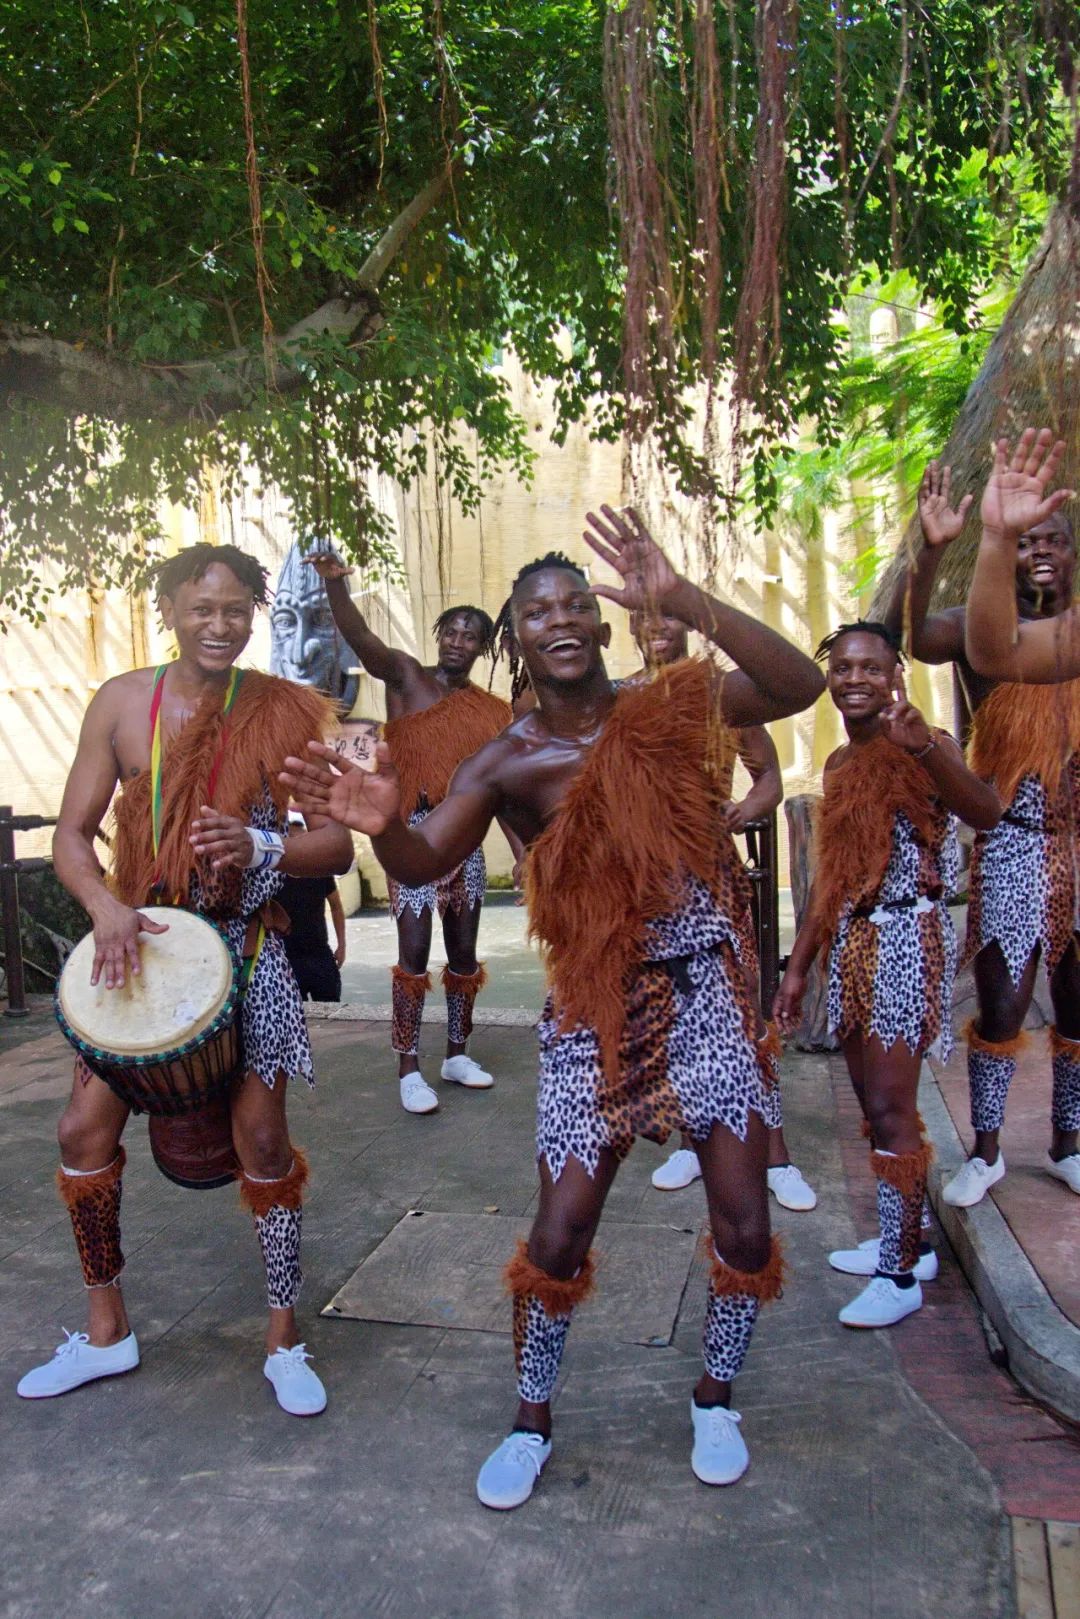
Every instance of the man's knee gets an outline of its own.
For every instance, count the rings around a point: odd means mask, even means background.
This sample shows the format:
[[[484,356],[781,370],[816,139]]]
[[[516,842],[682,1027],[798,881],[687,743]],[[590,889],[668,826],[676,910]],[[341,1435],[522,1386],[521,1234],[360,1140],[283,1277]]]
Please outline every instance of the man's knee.
[[[260,1179],[279,1178],[289,1173],[293,1154],[287,1129],[282,1122],[271,1120],[244,1121],[234,1118],[233,1127],[234,1143],[243,1168],[249,1174]]]
[[[103,1168],[115,1158],[118,1147],[118,1137],[114,1129],[69,1105],[59,1120],[57,1134],[62,1164],[71,1169],[92,1169]]]
[[[569,1280],[580,1267],[591,1242],[594,1226],[592,1221],[576,1221],[569,1217],[561,1216],[534,1224],[528,1243],[528,1256],[532,1263],[549,1275],[562,1280]]]
[[[732,1268],[750,1273],[763,1269],[769,1261],[772,1249],[767,1209],[763,1214],[747,1212],[727,1220],[722,1231],[717,1230],[717,1222],[713,1226],[713,1240],[716,1253]]]

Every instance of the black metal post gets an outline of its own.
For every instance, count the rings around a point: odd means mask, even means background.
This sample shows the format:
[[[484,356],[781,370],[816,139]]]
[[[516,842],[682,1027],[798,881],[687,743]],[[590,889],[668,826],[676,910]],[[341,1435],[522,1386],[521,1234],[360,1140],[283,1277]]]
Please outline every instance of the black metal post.
[[[8,1004],[4,1014],[9,1017],[28,1016],[24,976],[19,906],[18,873],[15,858],[13,806],[0,805],[0,909],[2,917]]]
[[[752,917],[759,958],[759,983],[762,1012],[768,1019],[779,980],[779,915],[777,849],[777,820],[774,812],[769,817],[750,823],[745,830],[748,855],[747,871],[752,887]]]

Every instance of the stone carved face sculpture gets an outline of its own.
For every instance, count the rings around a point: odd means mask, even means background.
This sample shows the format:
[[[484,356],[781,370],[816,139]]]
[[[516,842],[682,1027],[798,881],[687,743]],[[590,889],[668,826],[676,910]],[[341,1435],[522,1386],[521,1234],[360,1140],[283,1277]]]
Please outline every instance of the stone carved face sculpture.
[[[293,544],[286,556],[276,586],[270,613],[271,641],[270,672],[297,682],[318,688],[340,705],[342,714],[348,714],[356,700],[359,679],[348,672],[355,664],[355,656],[335,627],[324,583],[301,559],[304,553],[298,544]]]

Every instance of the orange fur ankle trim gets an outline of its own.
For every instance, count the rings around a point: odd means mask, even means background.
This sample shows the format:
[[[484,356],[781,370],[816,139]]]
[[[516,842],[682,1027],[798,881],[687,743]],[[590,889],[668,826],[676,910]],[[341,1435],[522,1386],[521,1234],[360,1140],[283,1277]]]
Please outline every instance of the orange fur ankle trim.
[[[418,1000],[433,989],[430,972],[417,975],[410,974],[398,964],[391,966],[392,988],[400,987],[410,998]]]
[[[595,1280],[595,1267],[591,1250],[586,1256],[576,1276],[565,1280],[553,1277],[536,1266],[528,1257],[527,1242],[522,1238],[504,1272],[504,1280],[508,1291],[516,1296],[531,1295],[536,1297],[550,1317],[566,1315],[592,1293]]]
[[[933,1158],[933,1149],[927,1141],[917,1152],[893,1155],[882,1153],[876,1150],[871,1150],[871,1168],[875,1177],[887,1183],[903,1195],[910,1195],[920,1188],[924,1187],[929,1166]]]
[[[309,1177],[309,1167],[306,1155],[301,1149],[294,1147],[292,1167],[286,1176],[272,1181],[253,1180],[246,1175],[242,1169],[237,1172],[241,1203],[249,1209],[256,1218],[263,1218],[273,1206],[295,1209],[302,1206],[304,1189]]]
[[[111,1163],[100,1170],[85,1174],[67,1174],[62,1167],[57,1170],[56,1181],[61,1199],[70,1210],[80,1202],[97,1194],[120,1180],[126,1164],[126,1151],[121,1144],[115,1159]]]
[[[750,1295],[762,1302],[769,1302],[781,1296],[783,1284],[787,1271],[780,1240],[775,1236],[771,1238],[769,1259],[764,1267],[754,1272],[744,1272],[734,1268],[717,1255],[711,1231],[706,1230],[702,1238],[702,1250],[710,1265],[710,1289],[717,1296]]]
[[[1021,1030],[1017,1036],[1012,1039],[994,1043],[986,1040],[977,1032],[973,1018],[963,1028],[963,1037],[966,1041],[970,1050],[1003,1058],[1016,1056],[1027,1046],[1029,1038],[1026,1030]]]
[[[1060,1034],[1054,1025],[1049,1025],[1047,1031],[1049,1045],[1052,1055],[1064,1055],[1075,1061],[1080,1061],[1080,1040],[1074,1040]]]
[[[783,1056],[783,1044],[776,1025],[772,1022],[767,1022],[765,1034],[760,1037],[757,1043],[760,1054],[766,1058],[774,1058],[778,1060]]]
[[[472,974],[459,974],[451,970],[448,964],[443,967],[440,977],[440,982],[447,993],[455,992],[476,995],[486,986],[488,979],[485,963],[481,962]]]

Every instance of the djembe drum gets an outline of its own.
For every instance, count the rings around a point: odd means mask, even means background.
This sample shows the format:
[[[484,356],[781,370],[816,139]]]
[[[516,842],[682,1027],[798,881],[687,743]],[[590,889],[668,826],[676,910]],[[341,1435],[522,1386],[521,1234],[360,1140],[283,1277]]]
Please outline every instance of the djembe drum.
[[[68,957],[56,988],[55,1009],[60,1027],[87,1066],[136,1112],[148,1113],[151,1148],[159,1169],[177,1184],[198,1189],[226,1185],[237,1168],[231,1133],[229,1106],[231,1088],[244,1069],[240,1029],[241,969],[222,932],[206,919],[177,907],[143,907],[143,915],[168,927],[166,934],[140,934],[140,972],[112,991],[90,981],[95,946],[92,934],[81,940]]]

